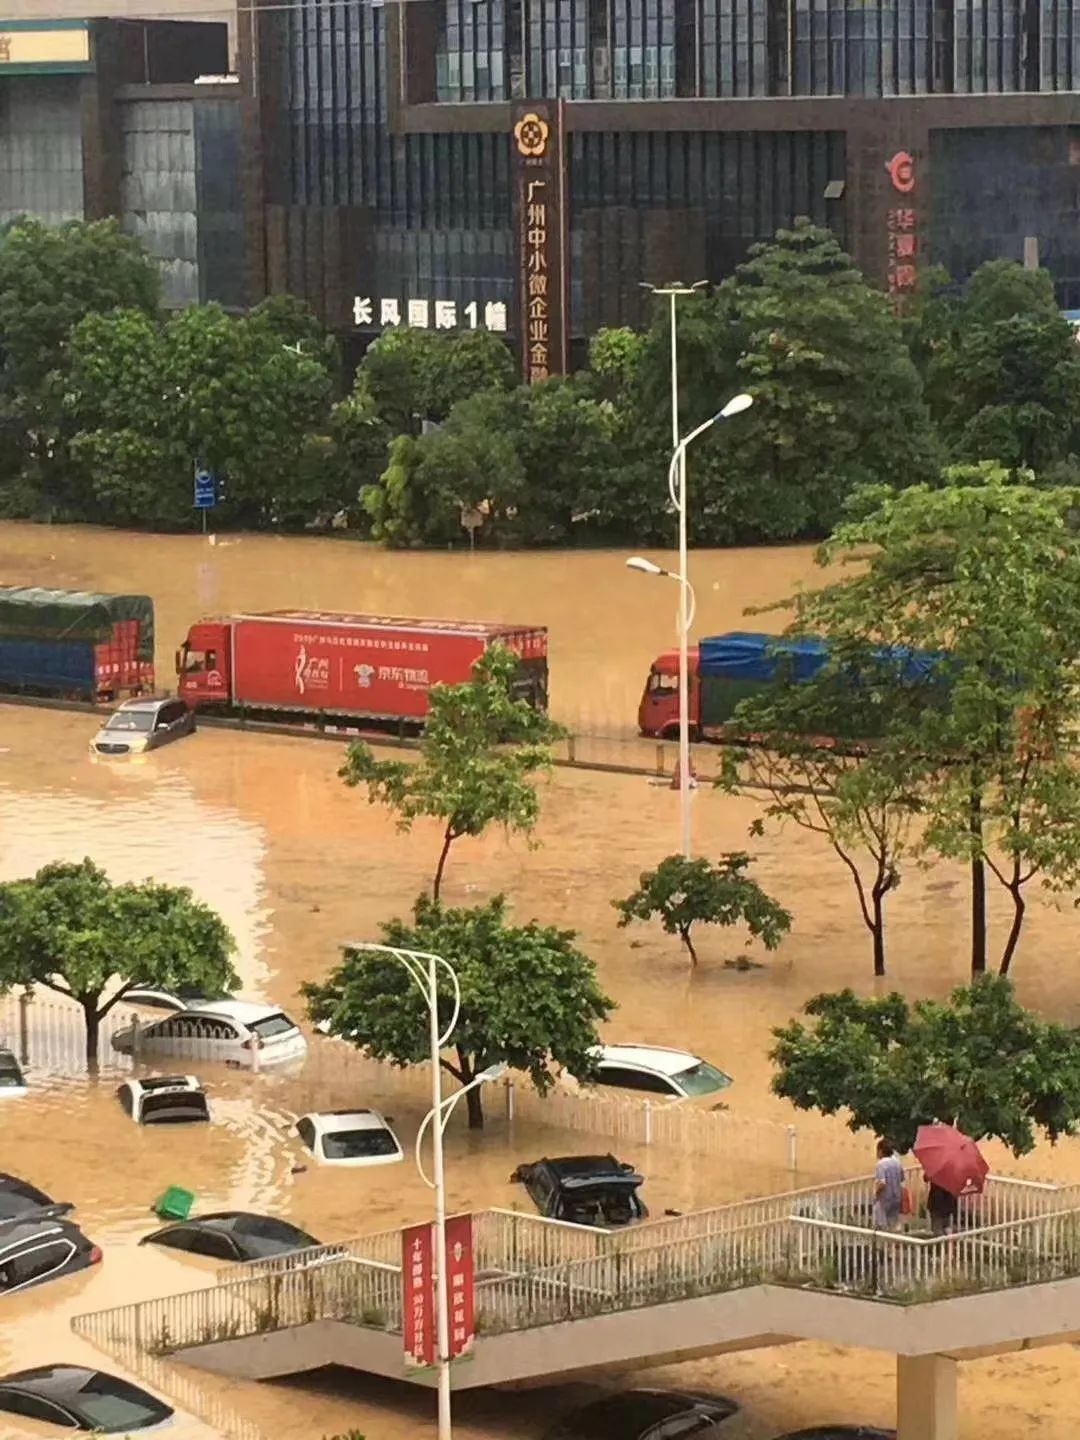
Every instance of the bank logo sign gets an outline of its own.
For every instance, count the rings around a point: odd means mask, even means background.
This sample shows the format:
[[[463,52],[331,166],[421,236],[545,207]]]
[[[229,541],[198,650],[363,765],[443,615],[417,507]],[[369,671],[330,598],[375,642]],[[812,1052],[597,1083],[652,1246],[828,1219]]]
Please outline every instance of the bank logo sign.
[[[547,121],[532,111],[521,117],[514,127],[514,134],[519,154],[525,157],[538,158],[545,154],[550,133],[550,127]]]

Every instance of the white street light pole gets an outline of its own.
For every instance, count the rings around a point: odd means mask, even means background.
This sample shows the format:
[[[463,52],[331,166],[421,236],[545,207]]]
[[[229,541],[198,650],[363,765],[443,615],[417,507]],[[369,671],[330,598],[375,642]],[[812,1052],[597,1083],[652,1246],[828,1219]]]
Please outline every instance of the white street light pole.
[[[689,636],[696,610],[696,601],[688,570],[686,483],[686,450],[693,441],[719,421],[743,412],[753,404],[753,397],[741,392],[730,399],[724,407],[676,443],[668,474],[669,495],[679,517],[678,537],[679,572],[670,572],[640,557],[632,557],[626,562],[628,567],[651,574],[665,575],[680,581],[680,597],[678,625],[680,647],[679,662],[679,748],[680,822],[682,852],[686,859],[692,859],[689,674]]]
[[[452,966],[442,956],[373,943],[359,942],[343,947],[349,951],[365,951],[390,955],[406,969],[427,1004],[429,1015],[430,1051],[432,1074],[432,1114],[439,1114],[443,1108],[440,1055],[456,1027],[461,1005],[460,985]],[[421,1176],[435,1193],[436,1330],[438,1383],[438,1440],[452,1440],[451,1391],[446,1226],[445,1174],[443,1147],[444,1124],[436,1124],[432,1130],[434,1180],[430,1182],[421,1168]],[[438,1010],[438,966],[445,970],[452,984],[454,1004],[451,1020],[441,1034]],[[450,1099],[452,1106],[464,1091],[460,1091]],[[474,1083],[483,1083],[479,1075]]]

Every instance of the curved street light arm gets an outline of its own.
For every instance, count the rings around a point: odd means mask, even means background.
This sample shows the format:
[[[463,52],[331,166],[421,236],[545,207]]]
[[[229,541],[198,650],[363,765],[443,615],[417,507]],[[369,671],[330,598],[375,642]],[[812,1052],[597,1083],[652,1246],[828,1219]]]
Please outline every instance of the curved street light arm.
[[[439,1124],[440,1131],[444,1132],[454,1110],[461,1098],[470,1091],[488,1082],[490,1078],[486,1073],[481,1073],[473,1078],[468,1084],[460,1088],[442,1102]],[[435,1182],[429,1179],[422,1162],[422,1144],[427,1128],[435,1116],[435,1110],[431,1108],[425,1116],[419,1127],[415,1143],[415,1162],[421,1178],[429,1189],[435,1189]]]
[[[442,966],[450,978],[454,999],[452,1018],[439,1039],[440,1048],[444,1048],[456,1028],[460,1014],[461,1000],[460,985],[455,970],[444,957],[427,952],[418,951],[372,942],[357,942],[344,947],[352,951],[366,951],[391,955],[406,969],[429,1008],[437,1001],[437,994],[432,996],[428,970],[434,965]]]

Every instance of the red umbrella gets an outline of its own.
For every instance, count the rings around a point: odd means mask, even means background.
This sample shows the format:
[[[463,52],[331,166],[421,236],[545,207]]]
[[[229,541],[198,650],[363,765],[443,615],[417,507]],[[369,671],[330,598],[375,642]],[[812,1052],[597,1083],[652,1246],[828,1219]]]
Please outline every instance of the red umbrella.
[[[920,1126],[912,1151],[920,1163],[928,1180],[954,1196],[981,1193],[990,1167],[982,1155],[975,1141],[951,1125],[935,1124]]]

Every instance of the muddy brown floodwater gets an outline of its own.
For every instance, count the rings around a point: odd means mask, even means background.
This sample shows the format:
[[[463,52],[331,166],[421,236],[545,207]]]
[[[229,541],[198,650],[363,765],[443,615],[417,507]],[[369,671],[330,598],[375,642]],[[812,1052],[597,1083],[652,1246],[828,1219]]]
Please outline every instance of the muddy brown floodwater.
[[[188,885],[223,914],[237,938],[244,995],[270,998],[299,1016],[298,985],[327,971],[343,938],[376,937],[380,920],[405,911],[431,874],[436,835],[422,824],[408,837],[336,779],[337,743],[213,730],[123,765],[92,763],[85,747],[94,722],[83,716],[0,705],[0,879],[28,873],[51,858],[93,856],[116,878],[154,877]],[[77,1219],[106,1252],[103,1266],[7,1300],[0,1311],[0,1370],[64,1359],[116,1366],[68,1333],[72,1315],[205,1284],[209,1264],[136,1244],[154,1223],[149,1204],[171,1182],[196,1191],[200,1208],[261,1208],[290,1218],[326,1241],[428,1217],[429,1197],[409,1163],[365,1174],[305,1169],[290,1128],[303,1108],[370,1102],[393,1116],[407,1149],[424,1108],[415,1085],[389,1085],[340,1064],[330,1042],[316,1042],[301,1078],[204,1072],[216,1118],[210,1130],[141,1131],[119,1112],[110,1078],[97,1085],[36,1070],[31,1095],[0,1115],[0,1165],[78,1203]],[[619,1006],[607,1037],[682,1044],[714,1060],[737,1077],[729,1101],[736,1115],[786,1122],[793,1116],[768,1090],[768,1033],[816,990],[847,983],[872,990],[868,947],[843,876],[822,846],[800,832],[753,842],[762,881],[795,913],[795,930],[780,951],[744,973],[723,965],[742,952],[735,938],[703,937],[701,970],[691,977],[677,948],[659,932],[616,930],[610,902],[677,841],[677,795],[644,777],[560,771],[545,785],[539,850],[496,834],[455,847],[445,897],[462,904],[505,890],[517,916],[576,927]],[[553,709],[575,730],[626,738],[651,656],[672,643],[675,589],[624,570],[624,554],[394,555],[325,540],[137,536],[92,530],[0,525],[0,582],[149,592],[158,604],[158,662],[168,679],[173,649],[201,613],[293,606],[516,620],[550,627]],[[371,1440],[427,1440],[435,1434],[430,1394],[345,1371],[262,1385],[219,1380],[170,1364],[157,1377],[183,1410],[177,1440],[312,1440],[356,1427]],[[729,1440],[763,1440],[783,1429],[830,1419],[893,1423],[892,1364],[888,1357],[812,1344],[735,1355],[636,1375],[729,1392],[744,1405]],[[961,1391],[964,1440],[1073,1439],[1080,1392],[1075,1349],[1068,1347],[966,1364]],[[892,904],[891,983],[910,994],[941,993],[964,978],[964,882],[957,869],[910,873]],[[611,1143],[494,1117],[483,1137],[452,1125],[449,1156],[450,1205],[458,1209],[524,1203],[507,1178],[520,1158]],[[814,572],[807,549],[792,549],[696,553],[700,633],[744,626],[743,608],[780,598]],[[1072,905],[1038,896],[1016,970],[1021,999],[1058,1018],[1080,1022]],[[621,1146],[645,1171],[651,1210],[696,1208],[786,1183],[783,1172]],[[455,1403],[460,1440],[538,1440],[553,1416],[582,1392],[570,1386],[518,1394],[462,1394]],[[695,798],[696,843],[706,853],[745,847],[756,806],[701,790]],[[864,1166],[862,1146],[800,1120],[805,1175],[855,1173]],[[1080,1179],[1080,1142],[1035,1155],[1023,1172]],[[3,1422],[3,1438],[44,1433]]]

